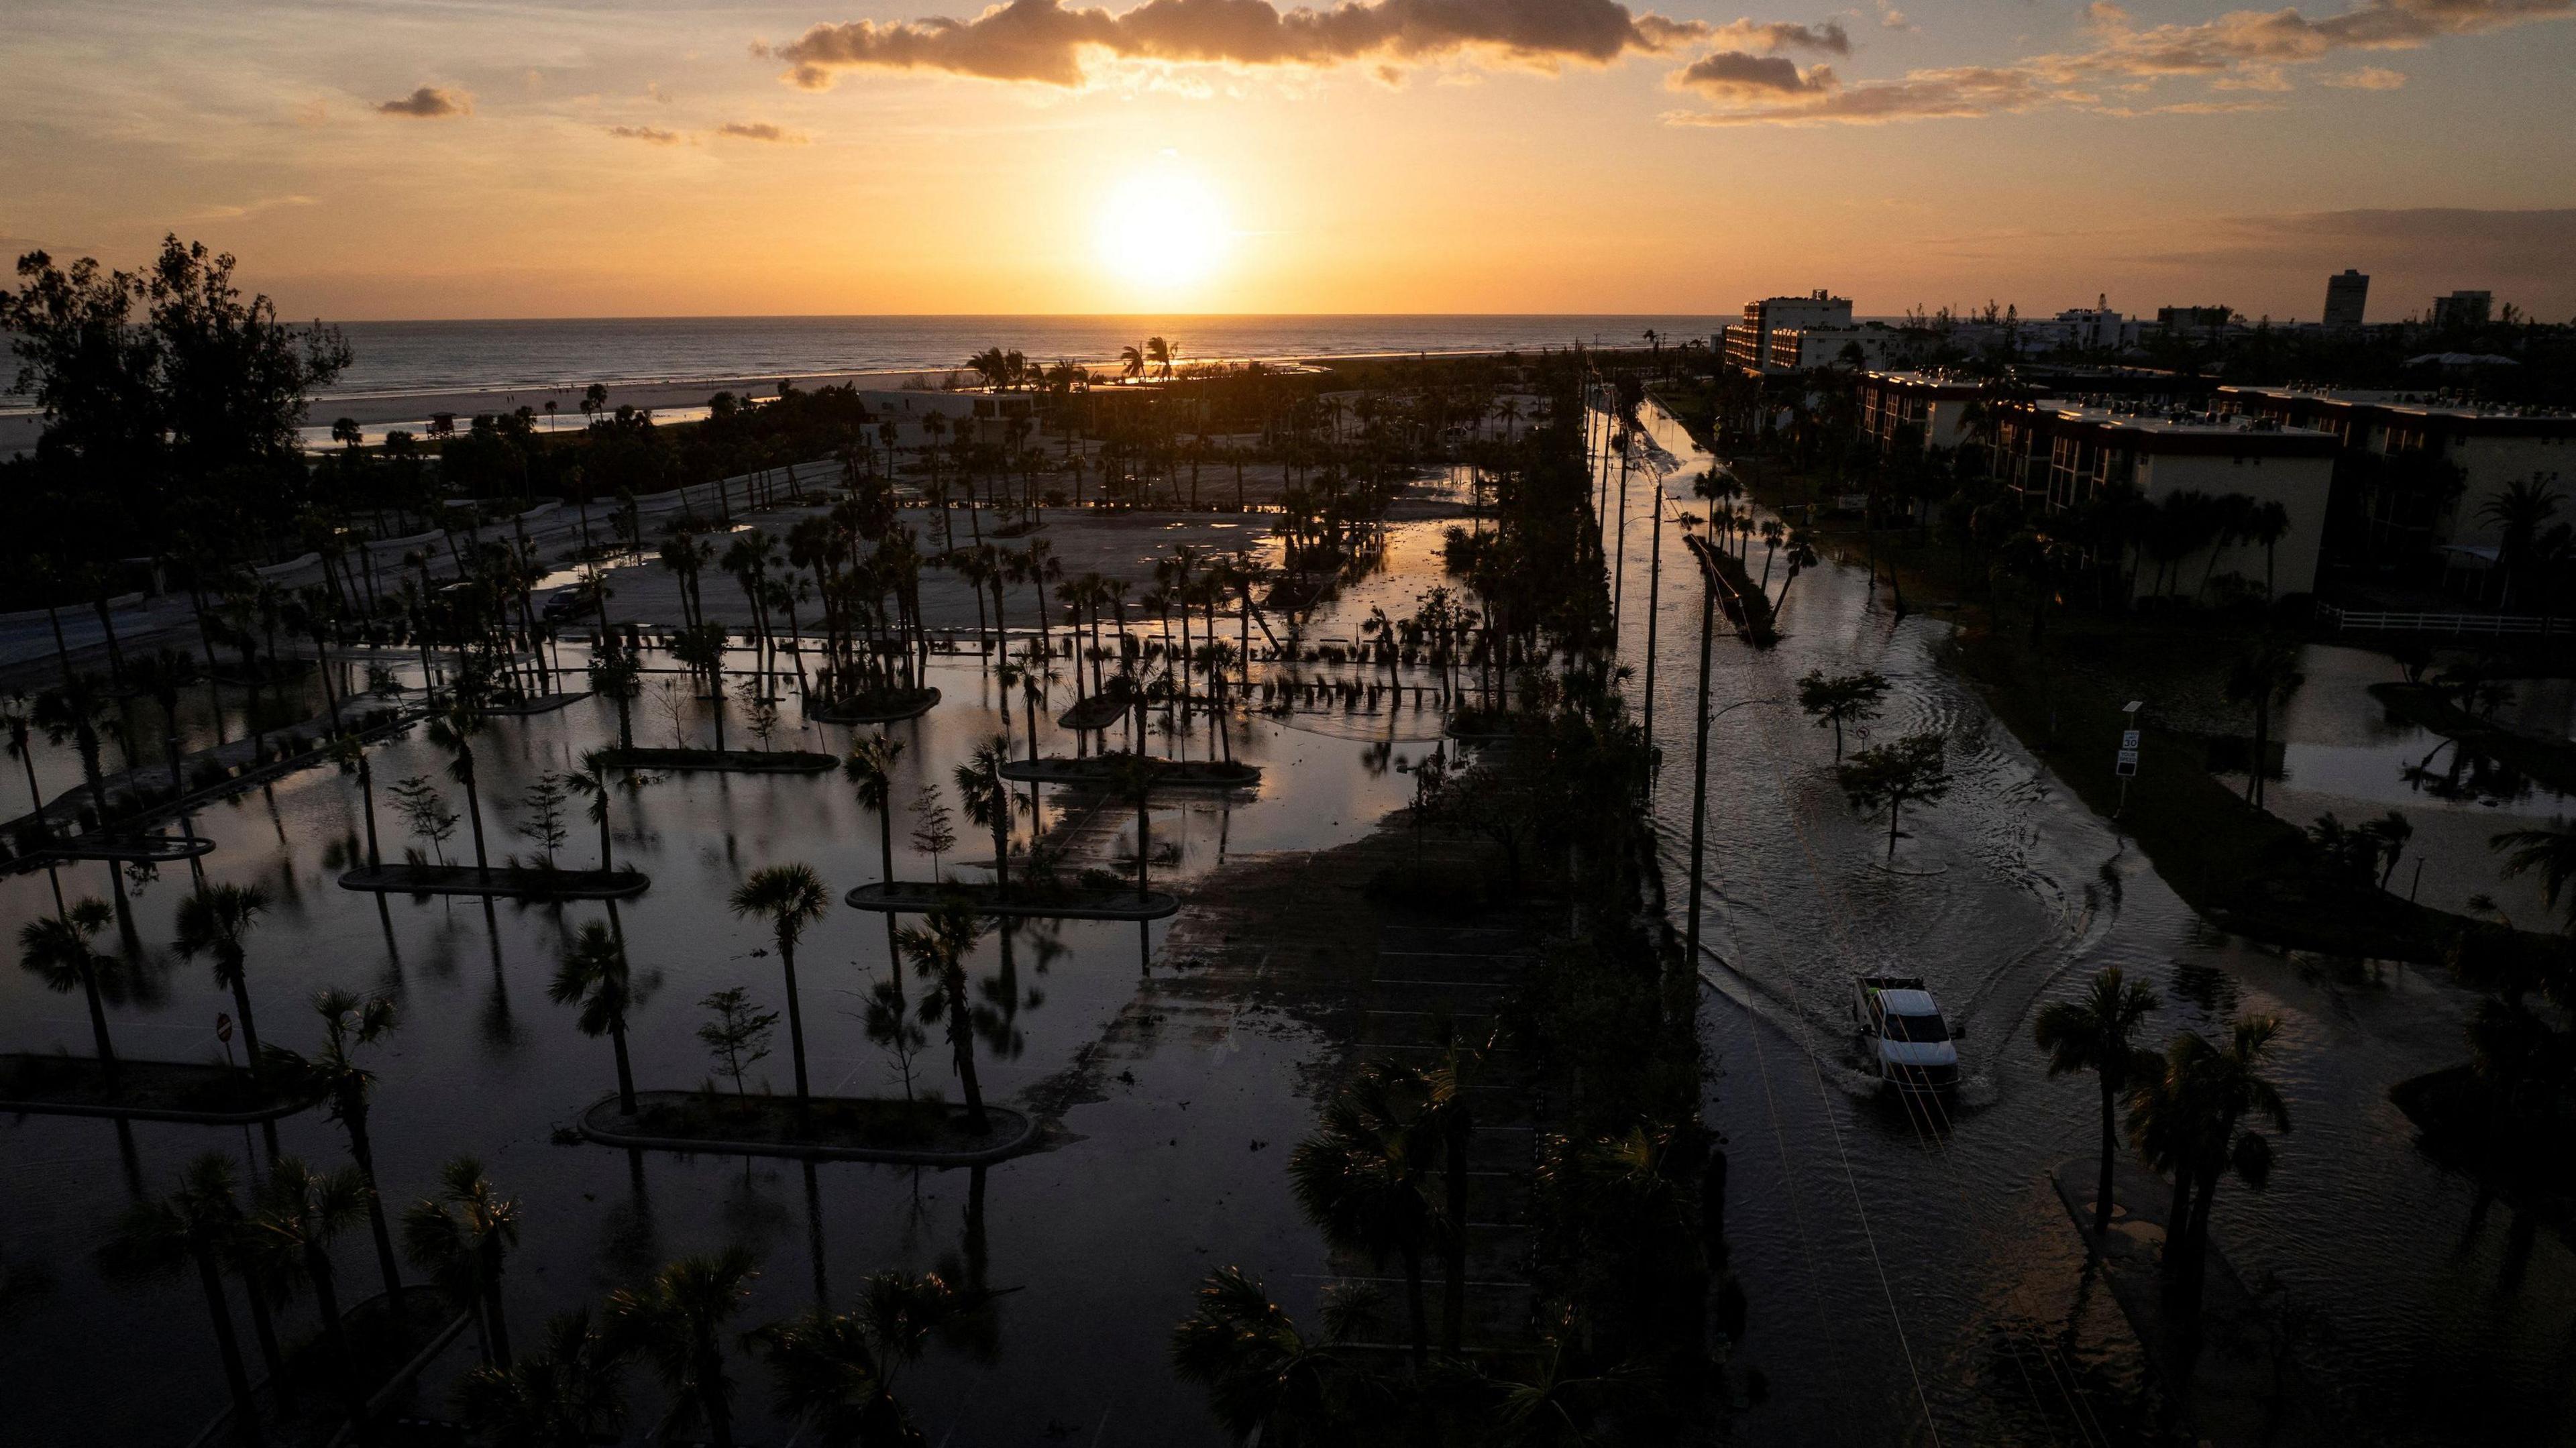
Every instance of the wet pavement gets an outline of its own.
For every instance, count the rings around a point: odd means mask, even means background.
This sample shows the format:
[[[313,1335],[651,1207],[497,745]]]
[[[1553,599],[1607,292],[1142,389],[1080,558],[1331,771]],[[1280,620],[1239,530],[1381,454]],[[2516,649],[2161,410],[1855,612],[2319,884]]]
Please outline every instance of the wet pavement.
[[[1945,802],[1911,810],[1892,862],[1883,818],[1857,818],[1832,782],[1832,737],[1790,707],[1752,705],[1719,718],[1710,734],[1706,1040],[1714,1062],[1707,1111],[1732,1142],[1731,1231],[1750,1306],[1739,1362],[1761,1374],[1768,1396],[1741,1415],[1743,1442],[2141,1442],[2157,1411],[2134,1338],[2084,1261],[2044,1172],[2095,1147],[2099,1097],[2090,1078],[2050,1080],[2029,1035],[2034,1012],[2114,963],[2166,996],[2154,1037],[2264,1011],[2284,1018],[2275,1069],[2294,1115],[2268,1192],[2221,1191],[2213,1232],[2243,1271],[2321,1309],[2334,1332],[2318,1374],[2360,1443],[2563,1442],[2576,1428],[2567,1370],[2576,1344],[2576,1254],[2416,1151],[2387,1086],[2465,1057],[2458,1031],[2473,998],[2416,969],[2286,957],[2205,928],[2111,825],[2083,808],[1934,657],[1950,623],[1919,611],[1898,622],[1858,568],[1828,560],[1790,590],[1778,649],[1758,654],[1722,633],[1714,646],[1712,705],[1792,697],[1799,674],[1875,668],[1893,683],[1887,714],[1861,743],[1940,732],[1955,782]],[[1967,1036],[1959,1098],[1926,1114],[1883,1099],[1862,1069],[1845,1004],[1854,973],[1920,973]],[[1685,901],[1699,601],[1688,562],[1668,536],[1657,657],[1658,821],[1676,921]],[[1650,539],[1632,490],[1623,655],[1641,675]],[[1660,415],[1653,436],[1685,464],[1664,485],[1679,503],[1708,459]]]

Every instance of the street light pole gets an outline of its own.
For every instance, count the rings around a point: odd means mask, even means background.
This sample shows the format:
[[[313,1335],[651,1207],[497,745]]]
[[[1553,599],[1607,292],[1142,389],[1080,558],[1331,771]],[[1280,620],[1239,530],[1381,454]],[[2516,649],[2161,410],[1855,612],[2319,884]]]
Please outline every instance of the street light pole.
[[[1686,915],[1686,957],[1692,970],[1697,971],[1701,936],[1703,877],[1704,873],[1706,772],[1709,728],[1712,720],[1741,707],[1760,704],[1777,705],[1778,699],[1742,699],[1712,713],[1708,707],[1712,658],[1715,578],[1707,541],[1693,534],[1684,538],[1703,574],[1703,598],[1700,626],[1700,652],[1695,731],[1693,804],[1691,829],[1689,896]]]

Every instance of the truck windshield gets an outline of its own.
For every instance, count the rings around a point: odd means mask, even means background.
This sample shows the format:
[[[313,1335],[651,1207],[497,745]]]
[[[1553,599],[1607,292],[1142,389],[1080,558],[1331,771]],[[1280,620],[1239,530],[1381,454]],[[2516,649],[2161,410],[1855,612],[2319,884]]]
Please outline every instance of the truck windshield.
[[[1885,1036],[1892,1041],[1912,1043],[1937,1043],[1950,1039],[1945,1022],[1937,1015],[1921,1016],[1890,1014],[1885,1017]]]

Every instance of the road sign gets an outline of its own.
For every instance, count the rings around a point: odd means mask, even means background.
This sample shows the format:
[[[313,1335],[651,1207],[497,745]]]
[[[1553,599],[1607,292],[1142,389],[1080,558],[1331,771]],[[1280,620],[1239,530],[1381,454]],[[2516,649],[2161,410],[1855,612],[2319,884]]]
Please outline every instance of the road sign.
[[[216,1020],[216,1032],[220,1041],[228,1045],[233,1036],[233,1021],[227,1013],[218,1013]]]
[[[2140,746],[2140,731],[2132,729],[2123,732],[2120,748],[2125,752],[2134,753]]]
[[[2137,774],[2138,753],[2135,749],[2124,749],[2119,752],[2115,767],[2115,776],[2123,778],[2133,777]]]

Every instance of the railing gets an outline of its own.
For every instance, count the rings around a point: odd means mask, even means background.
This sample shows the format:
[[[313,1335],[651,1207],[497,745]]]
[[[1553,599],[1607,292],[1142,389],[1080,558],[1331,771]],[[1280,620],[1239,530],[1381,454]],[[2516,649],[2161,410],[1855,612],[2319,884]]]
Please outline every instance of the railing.
[[[2331,605],[2319,605],[2319,616],[2342,632],[2444,633],[2457,635],[2520,636],[2554,636],[2576,633],[2576,620],[2541,616],[2345,610]]]

